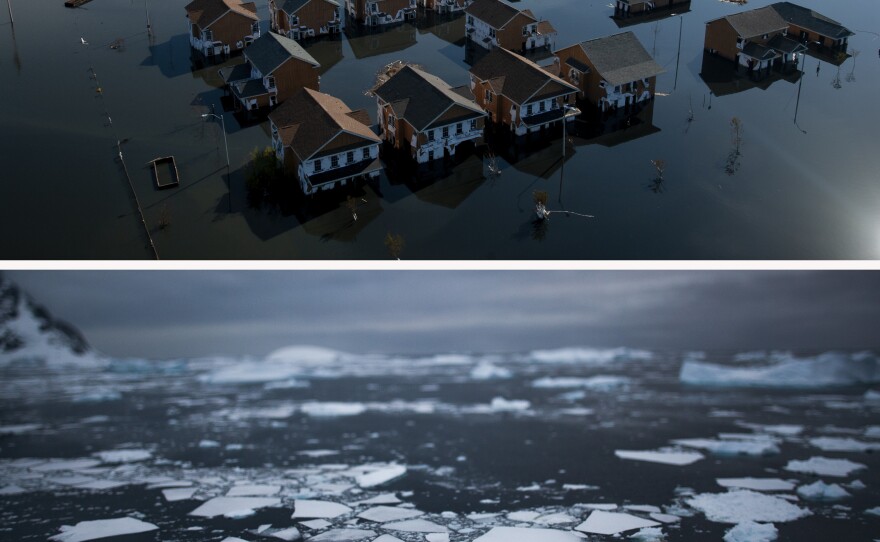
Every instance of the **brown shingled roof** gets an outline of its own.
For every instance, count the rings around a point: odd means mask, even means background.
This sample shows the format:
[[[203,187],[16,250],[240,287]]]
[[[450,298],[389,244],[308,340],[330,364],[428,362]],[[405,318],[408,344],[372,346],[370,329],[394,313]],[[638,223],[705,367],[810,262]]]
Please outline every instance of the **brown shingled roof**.
[[[192,23],[197,25],[200,29],[204,29],[208,27],[229,11],[255,21],[259,21],[256,11],[256,6],[254,2],[243,2],[240,0],[194,0],[185,6],[188,17]]]
[[[502,28],[516,16],[521,11],[500,0],[475,0],[470,6],[466,8],[465,12],[497,29]],[[536,20],[529,10],[521,12]]]
[[[782,30],[789,28],[786,22],[772,6],[751,10],[730,15],[724,17],[731,25],[741,38],[750,38]]]
[[[548,72],[533,62],[515,53],[499,47],[494,49],[475,64],[469,71],[481,81],[488,81],[497,94],[503,94],[516,103],[522,105],[537,96],[546,97],[576,92],[578,89],[556,76]]]

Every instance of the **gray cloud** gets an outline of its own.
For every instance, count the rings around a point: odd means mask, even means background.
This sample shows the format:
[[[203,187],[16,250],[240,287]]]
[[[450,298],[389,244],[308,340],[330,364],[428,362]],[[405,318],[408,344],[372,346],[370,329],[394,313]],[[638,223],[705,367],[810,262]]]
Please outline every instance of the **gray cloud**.
[[[78,326],[96,348],[117,356],[184,357],[215,354],[260,355],[289,344],[314,344],[358,352],[514,351],[571,345],[628,346],[662,349],[722,349],[783,348],[808,349],[876,347],[875,330],[880,314],[880,272],[734,271],[575,271],[374,271],[174,271],[14,272],[6,274],[59,316]]]

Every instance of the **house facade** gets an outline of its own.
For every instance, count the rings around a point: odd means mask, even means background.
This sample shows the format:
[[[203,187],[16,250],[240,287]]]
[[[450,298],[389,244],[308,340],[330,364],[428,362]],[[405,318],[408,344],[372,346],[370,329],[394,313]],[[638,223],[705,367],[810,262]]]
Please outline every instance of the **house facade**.
[[[353,111],[342,101],[332,96],[305,88],[293,95],[269,115],[272,146],[286,174],[296,179],[303,193],[308,195],[342,186],[357,180],[378,177],[383,168],[379,156],[380,139],[369,127],[370,121],[368,113],[364,110]]]
[[[339,33],[341,28],[340,5],[336,0],[269,0],[270,24],[272,30],[287,37],[297,41],[322,35]]]
[[[474,0],[418,0],[418,5],[428,10],[435,11],[439,13],[450,13],[462,11],[468,7]]]
[[[831,51],[847,52],[848,38],[855,34],[840,23],[821,14],[811,9],[788,2],[778,2],[770,5],[788,25],[788,36],[805,44],[812,44]]]
[[[479,107],[488,113],[492,121],[506,127],[516,135],[523,135],[556,125],[565,118],[569,121],[573,118],[566,113],[567,107],[574,104],[578,88],[547,71],[524,57],[503,48],[496,48],[479,60],[471,69],[471,89]]]
[[[319,90],[318,62],[293,40],[275,33],[269,32],[253,42],[244,52],[244,63],[221,70],[221,74],[236,102],[236,109],[250,111],[273,107],[303,88]]]
[[[498,47],[516,51],[525,51],[543,48],[551,49],[555,47],[556,31],[548,21],[540,21],[528,10],[519,10],[500,0],[476,0],[465,9],[466,17],[465,29],[467,37],[472,43],[489,50]]]
[[[255,3],[238,0],[194,0],[185,6],[188,23],[188,31],[191,47],[207,57],[227,55],[243,49],[259,37],[261,33]]]
[[[555,53],[560,76],[579,90],[578,97],[605,111],[610,109],[627,108],[631,105],[649,101],[653,98],[656,88],[656,76],[665,71],[653,59],[631,31],[586,41],[559,50]]]
[[[345,0],[347,12],[351,18],[365,26],[376,27],[415,19],[417,14],[417,0]]]
[[[482,144],[485,114],[469,96],[467,86],[454,89],[441,79],[411,66],[404,66],[374,91],[377,98],[377,118],[380,126],[382,139],[394,148],[406,152],[420,165],[445,156],[453,156],[460,145],[467,142]]]

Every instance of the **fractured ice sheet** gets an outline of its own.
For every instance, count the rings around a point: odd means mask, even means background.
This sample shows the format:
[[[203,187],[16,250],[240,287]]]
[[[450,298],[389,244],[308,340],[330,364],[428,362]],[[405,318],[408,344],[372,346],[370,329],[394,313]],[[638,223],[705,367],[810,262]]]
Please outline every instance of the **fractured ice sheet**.
[[[385,529],[405,532],[428,533],[443,533],[448,532],[447,527],[437,524],[427,520],[419,519],[411,519],[398,522],[382,524]]]
[[[375,468],[356,477],[356,483],[363,488],[372,488],[392,481],[405,475],[407,470],[405,466],[392,464],[382,467]]]
[[[101,490],[115,489],[129,484],[129,482],[112,480],[95,480],[93,481],[84,483],[76,486],[78,489]]]
[[[737,524],[725,533],[724,542],[771,542],[777,539],[778,531],[772,523],[758,523],[750,521]]]
[[[493,527],[490,531],[474,540],[474,542],[582,542],[583,539],[570,532],[552,529],[538,528],[504,527]]]
[[[258,485],[244,484],[242,485],[236,485],[229,489],[229,490],[226,494],[227,497],[245,496],[263,496],[274,495],[280,492],[282,486],[274,485]]]
[[[67,470],[74,471],[97,466],[100,464],[100,461],[94,459],[83,458],[70,460],[58,459],[51,459],[44,463],[29,468],[37,472],[44,472],[63,471]]]
[[[643,361],[652,359],[653,355],[650,351],[627,348],[618,348],[604,349],[572,347],[549,350],[536,350],[531,352],[529,356],[531,360],[543,363],[598,365],[608,365],[616,362],[633,361]]]
[[[676,439],[671,442],[677,445],[706,450],[716,455],[723,456],[731,456],[740,455],[759,456],[779,453],[779,449],[771,440],[753,439],[738,440],[728,439],[707,439],[693,438],[691,439]]]
[[[398,504],[402,502],[394,493],[384,493],[368,499],[350,503],[353,506],[372,505]]]
[[[809,485],[803,485],[797,488],[797,494],[806,500],[819,501],[835,501],[851,497],[851,494],[837,484],[827,484],[819,480]]]
[[[735,490],[725,493],[705,493],[697,495],[685,501],[690,506],[704,513],[707,518],[711,521],[723,523],[740,523],[748,521],[765,522],[783,522],[792,521],[812,514],[808,509],[801,508],[780,497],[759,493],[747,490]]]
[[[757,432],[768,433],[785,436],[796,436],[803,432],[804,428],[803,425],[791,424],[762,424],[737,421],[737,425],[750,429]]]
[[[699,452],[683,451],[672,449],[660,449],[658,450],[646,450],[642,451],[624,450],[615,450],[615,455],[620,458],[625,459],[659,463],[663,464],[681,466],[689,465],[705,458],[705,456]]]
[[[449,533],[431,533],[426,535],[425,536],[426,542],[449,542]]]
[[[177,501],[191,499],[197,490],[196,488],[174,488],[170,489],[164,489],[162,492],[167,502],[175,502]]]
[[[362,529],[343,528],[341,529],[335,529],[327,531],[309,539],[309,542],[355,542],[376,536],[375,531]]]
[[[250,511],[266,507],[278,506],[282,503],[279,498],[256,497],[216,497],[204,503],[193,511],[189,513],[189,515],[202,517],[231,516],[239,517],[246,514]]]
[[[791,460],[784,468],[792,472],[811,473],[823,476],[846,477],[852,472],[862,469],[867,468],[864,464],[858,463],[845,459],[834,459],[818,456],[814,456],[807,460]]]
[[[534,380],[532,386],[538,388],[584,388],[596,391],[610,391],[625,387],[629,385],[630,379],[625,377],[610,375],[600,375],[586,378],[572,377],[546,377]]]
[[[341,504],[329,501],[311,500],[304,500],[298,499],[294,501],[294,510],[292,518],[312,518],[327,519],[336,517],[351,512],[351,508]]]
[[[586,520],[575,528],[576,530],[592,534],[599,534],[610,535],[632,530],[648,527],[652,527],[660,525],[660,523],[624,513],[607,512],[600,510],[594,510]]]
[[[880,443],[871,443],[858,440],[851,438],[829,437],[819,437],[817,438],[812,438],[808,440],[809,444],[822,450],[830,452],[860,452],[880,450]]]
[[[123,463],[143,461],[152,458],[152,452],[145,450],[127,449],[129,450],[111,450],[98,452],[93,454],[99,458],[103,463]]]
[[[424,513],[418,510],[405,508],[386,506],[376,506],[357,514],[357,517],[370,521],[382,523],[412,518],[424,515]]]
[[[331,523],[323,519],[317,519],[313,520],[310,520],[298,522],[302,525],[310,529],[315,530],[321,530],[331,526]]]
[[[638,542],[661,542],[665,540],[663,530],[658,527],[646,527],[648,528],[643,528],[628,537],[631,540]]]
[[[716,482],[723,487],[732,488],[748,489],[759,491],[789,491],[795,488],[795,484],[791,482],[777,478],[758,478],[747,477],[743,478],[724,478],[716,479]]]
[[[86,521],[80,522],[73,526],[61,526],[62,532],[48,538],[61,542],[82,542],[115,536],[153,531],[159,529],[156,525],[133,518],[132,517]]]

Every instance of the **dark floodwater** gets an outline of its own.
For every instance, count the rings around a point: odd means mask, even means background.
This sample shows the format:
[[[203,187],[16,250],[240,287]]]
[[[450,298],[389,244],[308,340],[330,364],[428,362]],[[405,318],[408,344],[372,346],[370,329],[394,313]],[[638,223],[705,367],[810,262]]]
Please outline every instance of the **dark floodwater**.
[[[612,360],[577,363],[536,363],[528,358],[467,356],[417,360],[353,360],[350,365],[310,373],[307,365],[295,381],[240,384],[211,384],[230,362],[201,360],[157,364],[117,362],[107,370],[41,371],[19,366],[0,369],[0,433],[9,425],[39,424],[18,434],[0,434],[0,487],[16,484],[27,491],[1,497],[4,537],[17,540],[44,540],[63,524],[135,514],[161,529],[137,540],[220,540],[227,536],[243,536],[260,525],[289,526],[292,498],[316,498],[350,503],[384,492],[395,492],[437,521],[476,530],[452,535],[455,542],[471,541],[493,524],[514,524],[500,516],[480,524],[463,517],[473,512],[564,511],[580,522],[590,513],[577,503],[650,504],[683,516],[679,524],[662,527],[668,540],[719,540],[730,526],[711,522],[684,502],[689,493],[723,493],[715,478],[777,477],[808,485],[819,477],[783,470],[789,460],[820,456],[852,460],[868,467],[843,478],[820,477],[830,484],[860,480],[866,487],[848,490],[853,496],[839,502],[797,501],[812,514],[791,523],[777,523],[781,540],[866,540],[876,535],[879,518],[863,512],[877,505],[880,464],[876,453],[821,451],[809,440],[818,437],[865,439],[865,428],[877,423],[878,403],[865,397],[865,385],[812,390],[733,390],[683,386],[677,381],[680,353],[655,354],[651,359],[629,358],[625,351]],[[713,456],[683,467],[617,459],[613,451],[655,449],[679,438],[713,438],[719,433],[753,433],[748,424],[798,424],[802,432],[775,436],[780,450],[763,456]],[[282,484],[283,507],[264,509],[245,519],[200,518],[187,515],[205,499],[224,494],[234,483]],[[375,462],[408,465],[407,475],[374,490],[362,492],[321,487],[331,464],[353,466]],[[153,457],[123,466],[103,465],[97,470],[44,472],[36,465],[48,458],[88,458],[92,453],[121,448],[150,450]],[[533,383],[546,377],[589,377],[616,376],[620,385],[540,389]],[[144,486],[158,477],[192,482],[197,498],[167,503],[160,490]],[[339,403],[366,405],[363,414],[324,417],[305,414],[305,405],[335,405]],[[70,487],[72,477],[129,481],[121,487],[92,491]],[[471,371],[477,359],[510,372],[506,378],[475,379]],[[529,402],[526,409],[484,410],[495,397]],[[331,450],[330,455],[311,459],[302,450]],[[594,487],[564,490],[562,484],[586,484]],[[555,528],[571,529],[571,521]]]
[[[446,171],[439,165],[429,179],[416,179],[398,167],[358,195],[367,199],[355,223],[340,202],[308,202],[295,198],[255,205],[247,199],[243,173],[251,150],[269,143],[266,123],[243,127],[231,113],[224,114],[232,166],[227,177],[220,123],[202,121],[200,113],[221,109],[218,66],[194,67],[190,56],[182,1],[149,2],[155,38],[146,36],[144,2],[96,0],[77,10],[65,9],[59,0],[11,1],[16,25],[0,24],[0,153],[4,166],[0,188],[0,257],[14,259],[89,258],[130,259],[153,257],[115,146],[120,140],[126,166],[161,259],[265,258],[380,259],[390,256],[383,240],[388,232],[404,236],[404,259],[867,259],[880,257],[880,192],[876,102],[880,79],[880,13],[874,0],[803,0],[810,6],[857,31],[849,45],[860,53],[839,68],[807,56],[796,125],[794,119],[799,83],[786,80],[729,94],[730,85],[712,95],[702,78],[704,21],[744,8],[716,0],[695,0],[684,16],[628,26],[667,71],[657,82],[661,95],[633,128],[600,137],[575,136],[563,166],[560,133],[514,156],[497,147],[502,176],[489,179],[485,162],[476,154]],[[398,58],[417,63],[454,85],[467,83],[462,18],[394,27],[385,32],[316,42],[307,48],[324,66],[320,89],[375,114],[373,101],[364,95],[378,68]],[[525,0],[517,5],[552,21],[559,32],[558,46],[618,32],[607,1]],[[157,191],[146,162],[173,153],[181,174],[180,188]],[[533,225],[532,190],[547,190],[551,208],[595,215],[595,220],[554,213],[548,225]],[[726,173],[733,116],[743,125],[742,155],[735,173]],[[666,160],[663,186],[653,183],[652,159]],[[769,4],[771,0],[751,0],[745,9]],[[257,3],[263,21],[268,15],[265,2]],[[122,48],[108,45],[123,37]]]

